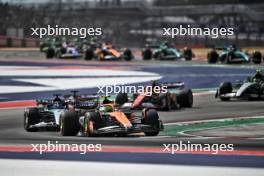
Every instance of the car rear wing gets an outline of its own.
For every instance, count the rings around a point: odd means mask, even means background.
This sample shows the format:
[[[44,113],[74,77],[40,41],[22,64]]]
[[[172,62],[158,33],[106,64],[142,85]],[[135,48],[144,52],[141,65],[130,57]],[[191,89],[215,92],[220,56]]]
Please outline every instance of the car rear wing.
[[[215,47],[216,50],[227,50],[227,47]]]
[[[183,82],[162,82],[164,83],[159,83],[163,86],[167,86],[168,89],[177,88],[184,88],[185,87],[185,83]]]
[[[43,105],[47,105],[52,104],[53,100],[51,99],[36,99],[37,106],[38,105],[42,104]]]

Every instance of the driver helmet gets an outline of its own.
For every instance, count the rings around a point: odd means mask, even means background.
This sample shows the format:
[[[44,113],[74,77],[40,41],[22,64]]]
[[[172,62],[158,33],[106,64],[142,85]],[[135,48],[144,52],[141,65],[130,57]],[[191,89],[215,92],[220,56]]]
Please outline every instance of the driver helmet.
[[[236,49],[237,49],[235,44],[232,44],[230,47],[231,51],[236,51]]]
[[[113,102],[110,100],[109,100],[107,96],[104,96],[103,102],[101,103],[106,104]]]
[[[164,49],[168,48],[169,46],[169,44],[166,40],[163,44],[162,42],[161,48]]]
[[[257,69],[256,72],[256,73],[261,74],[262,74],[262,70],[261,69]]]
[[[255,77],[262,77],[262,70],[261,69],[257,69],[255,75]]]
[[[60,97],[56,96],[53,101],[56,102],[61,102],[62,101]]]
[[[104,112],[113,112],[113,107],[110,105],[104,105],[103,107],[102,105],[99,109],[99,111]]]
[[[261,69],[257,69],[255,75],[252,77],[253,81],[254,82],[255,82],[262,79],[263,75],[262,74],[262,70]]]

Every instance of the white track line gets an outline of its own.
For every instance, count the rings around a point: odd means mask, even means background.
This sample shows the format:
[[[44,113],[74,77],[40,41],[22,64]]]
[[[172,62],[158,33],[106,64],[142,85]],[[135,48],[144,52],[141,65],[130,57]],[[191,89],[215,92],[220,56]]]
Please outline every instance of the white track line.
[[[62,176],[83,175],[112,176],[120,175],[133,176],[135,175],[140,176],[150,175],[154,176],[167,175],[198,176],[223,176],[221,175],[230,176],[238,175],[241,176],[246,176],[250,175],[259,176],[263,176],[263,169],[253,168],[231,167],[224,167],[202,166],[192,166],[170,165],[162,165],[154,164],[156,165],[146,164],[131,164],[117,163],[95,162],[66,161],[30,160],[1,159],[0,160],[1,170],[1,174],[7,176],[19,175],[22,176],[34,175],[45,176],[57,176],[64,175]]]
[[[34,67],[30,69],[25,70],[13,69],[13,67],[3,67],[7,69],[0,70],[0,76],[23,76],[23,78],[12,79],[15,81],[37,84],[41,86],[12,86],[0,85],[0,94],[13,93],[34,92],[43,91],[62,90],[71,89],[94,88],[99,86],[114,85],[121,85],[139,83],[145,82],[153,80],[157,80],[163,78],[158,74],[149,72],[137,71],[120,70],[98,69],[43,69],[38,69]],[[71,78],[71,76],[87,76],[91,78]],[[70,78],[55,78],[60,76],[67,76]],[[37,78],[27,78],[27,76],[34,76]],[[43,76],[49,76],[52,78],[43,78]],[[105,78],[105,76],[110,76],[109,78]]]

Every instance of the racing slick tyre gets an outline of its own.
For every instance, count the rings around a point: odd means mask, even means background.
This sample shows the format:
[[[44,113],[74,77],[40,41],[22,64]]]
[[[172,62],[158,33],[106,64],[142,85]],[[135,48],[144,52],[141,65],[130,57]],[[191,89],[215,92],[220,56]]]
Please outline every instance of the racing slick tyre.
[[[24,129],[29,132],[34,132],[38,130],[37,128],[30,128],[30,126],[38,123],[39,121],[39,112],[37,108],[31,108],[27,109],[24,113]]]
[[[252,55],[252,62],[255,64],[260,64],[262,61],[262,56],[261,52],[257,51],[255,51]]]
[[[87,112],[85,115],[84,119],[83,130],[83,136],[89,137],[90,136],[94,136],[95,134],[94,135],[94,130],[96,130],[100,128],[101,126],[102,128],[102,120],[99,112]]]
[[[221,63],[225,63],[227,56],[225,53],[223,56],[222,54],[219,58],[219,59]]]
[[[60,52],[62,54],[66,54],[67,50],[67,48],[65,47],[61,47]]]
[[[147,49],[142,52],[143,58],[143,60],[151,60],[152,58],[152,53],[151,49]]]
[[[174,109],[179,109],[180,108],[177,100],[177,94],[173,93],[170,93],[171,104],[171,108]]]
[[[177,97],[178,103],[181,106],[179,107],[191,108],[193,105],[193,94],[191,89],[185,89],[179,93]]]
[[[154,131],[152,132],[145,132],[145,135],[148,136],[157,136],[159,134],[160,128],[160,123],[158,114],[156,110],[154,109],[150,109],[146,111],[144,119],[144,123],[148,125],[151,125],[154,129]]]
[[[183,55],[185,60],[187,61],[191,61],[193,56],[193,53],[191,49],[190,48],[186,48],[185,50],[184,48]]]
[[[210,51],[207,56],[208,63],[210,64],[217,63],[219,55],[218,54],[216,51]]]
[[[231,53],[228,53],[223,61],[223,63],[228,64],[230,64],[232,61],[234,57],[234,53],[233,52],[229,52]]]
[[[220,84],[219,89],[219,95],[221,100],[224,101],[229,101],[230,99],[230,97],[221,97],[222,94],[231,93],[232,91],[232,84],[229,82],[224,82]]]
[[[160,105],[161,105],[160,109],[166,111],[168,111],[172,109],[172,104],[171,100],[170,95],[169,93],[161,93],[159,96]]]
[[[60,118],[60,132],[62,136],[76,136],[80,129],[80,126],[78,118],[78,114],[76,112],[72,111],[67,111],[63,113],[62,114]]]
[[[48,48],[46,54],[46,58],[48,59],[52,59],[55,55],[55,50],[52,48]]]
[[[124,103],[128,102],[128,97],[127,93],[118,93],[115,99],[115,103],[119,105],[123,105]]]
[[[124,60],[129,61],[131,61],[133,57],[132,51],[130,49],[126,49],[123,54],[123,56]]]
[[[94,53],[93,49],[89,48],[85,51],[85,58],[83,59],[88,60],[92,60],[94,57]]]

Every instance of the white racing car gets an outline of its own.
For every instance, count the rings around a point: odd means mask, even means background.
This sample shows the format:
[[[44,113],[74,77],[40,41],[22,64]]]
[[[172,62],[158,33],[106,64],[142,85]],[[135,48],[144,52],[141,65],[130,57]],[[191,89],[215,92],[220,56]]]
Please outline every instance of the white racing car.
[[[246,100],[264,100],[264,77],[259,69],[256,73],[254,76],[250,77],[246,80],[243,82],[244,81],[239,81],[234,84],[233,84],[230,82],[225,82],[221,83],[215,95],[216,98],[220,98],[223,101],[227,101],[231,99],[232,98],[234,98]]]

